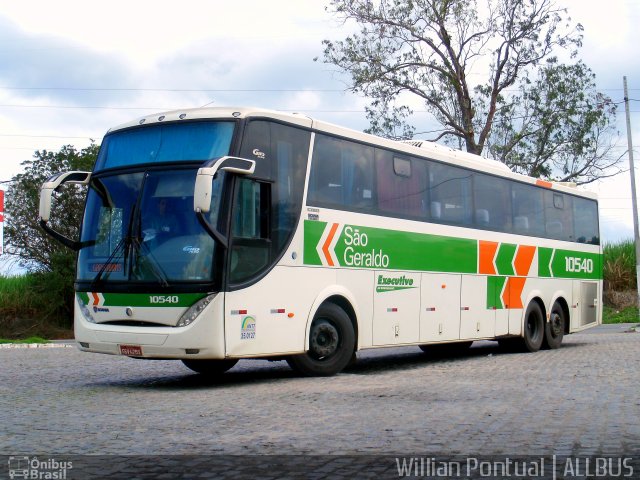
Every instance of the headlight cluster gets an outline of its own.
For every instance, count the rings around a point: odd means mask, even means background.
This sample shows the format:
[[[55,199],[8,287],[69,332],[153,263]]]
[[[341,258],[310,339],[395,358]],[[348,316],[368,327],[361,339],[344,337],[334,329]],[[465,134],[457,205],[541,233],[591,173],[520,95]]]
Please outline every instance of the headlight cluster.
[[[181,317],[175,327],[184,327],[190,325],[200,314],[213,300],[217,294],[212,294],[203,298],[191,306]]]
[[[81,295],[76,295],[76,298],[78,303],[80,307],[81,312],[86,320],[91,323],[96,323],[96,322],[91,313],[91,312],[80,296]]]

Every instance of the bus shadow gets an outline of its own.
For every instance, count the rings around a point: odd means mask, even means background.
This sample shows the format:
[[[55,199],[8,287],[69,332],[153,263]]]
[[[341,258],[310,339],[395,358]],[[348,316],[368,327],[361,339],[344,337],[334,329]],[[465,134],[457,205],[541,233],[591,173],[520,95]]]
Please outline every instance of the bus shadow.
[[[184,373],[96,383],[91,385],[95,387],[119,387],[139,389],[188,390],[240,387],[275,382],[304,380],[304,378],[289,368],[285,361],[241,361],[229,372],[217,377],[211,377],[194,373],[185,369]],[[531,355],[527,353],[510,351],[500,347],[496,342],[484,341],[465,350],[442,353],[438,352],[423,352],[417,348],[407,347],[364,351],[359,354],[356,362],[338,375],[373,375],[384,372],[410,370],[436,365],[454,364],[470,359],[489,356],[520,355]],[[582,342],[573,342],[562,345],[561,349],[581,348]]]

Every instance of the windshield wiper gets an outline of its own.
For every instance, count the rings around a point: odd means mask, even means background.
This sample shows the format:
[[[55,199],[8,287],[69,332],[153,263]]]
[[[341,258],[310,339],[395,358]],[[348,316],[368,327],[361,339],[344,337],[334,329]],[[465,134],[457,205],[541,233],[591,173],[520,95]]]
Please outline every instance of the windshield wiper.
[[[107,259],[103,264],[93,280],[92,279],[91,286],[92,288],[96,287],[102,280],[102,276],[106,270],[108,266],[113,265],[113,261],[117,259],[118,261],[124,254],[125,264],[122,269],[126,271],[126,258],[128,249],[128,245],[130,242],[130,237],[122,237],[119,241],[114,249],[110,255]]]
[[[169,287],[168,277],[146,243],[140,241],[140,237],[133,237],[132,239],[133,253],[138,253],[144,247],[146,254],[142,257],[136,255],[136,264],[142,258],[144,258],[146,262],[150,267],[151,272],[163,287]]]

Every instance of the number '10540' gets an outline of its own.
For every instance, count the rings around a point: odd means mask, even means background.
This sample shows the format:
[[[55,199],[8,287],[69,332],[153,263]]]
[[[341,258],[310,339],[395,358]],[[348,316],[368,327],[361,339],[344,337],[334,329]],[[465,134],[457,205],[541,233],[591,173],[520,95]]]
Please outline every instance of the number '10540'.
[[[565,257],[565,268],[567,272],[578,273],[593,273],[593,259],[586,259],[578,257]]]

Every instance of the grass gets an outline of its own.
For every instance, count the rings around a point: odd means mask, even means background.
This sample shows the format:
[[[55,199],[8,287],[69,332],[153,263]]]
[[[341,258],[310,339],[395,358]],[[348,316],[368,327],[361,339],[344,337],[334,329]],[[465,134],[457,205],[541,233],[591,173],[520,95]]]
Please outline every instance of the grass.
[[[27,274],[19,276],[0,276],[0,337],[8,339],[19,339],[72,338],[73,334],[70,327],[71,323],[70,319],[61,318],[54,309],[60,302],[59,298],[60,294],[50,283],[42,282],[47,278],[37,274]]]
[[[615,291],[635,290],[636,286],[635,247],[633,240],[628,239],[614,244],[605,244],[603,250],[604,256],[603,271],[606,288]]]
[[[24,339],[17,339],[19,340],[11,339],[6,339],[0,338],[0,344],[24,344],[45,343],[49,343],[49,341],[41,337],[36,336],[32,336]]]
[[[4,317],[35,313],[42,303],[42,299],[35,293],[35,285],[36,281],[34,275],[23,275],[21,276],[0,276],[0,316]]]
[[[621,309],[617,309],[609,306],[604,306],[603,311],[603,323],[607,324],[626,323],[639,323],[638,308],[633,306]]]

